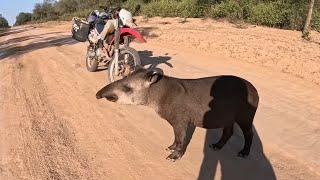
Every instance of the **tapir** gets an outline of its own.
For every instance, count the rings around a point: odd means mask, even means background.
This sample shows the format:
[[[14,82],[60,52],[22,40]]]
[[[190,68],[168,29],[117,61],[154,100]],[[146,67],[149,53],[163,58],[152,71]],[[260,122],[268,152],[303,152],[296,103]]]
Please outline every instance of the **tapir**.
[[[122,104],[143,105],[153,108],[162,118],[168,121],[173,128],[174,134],[174,141],[172,145],[167,148],[172,153],[166,158],[174,161],[181,158],[185,154],[187,143],[187,129],[190,127],[199,127],[209,129],[223,128],[223,132],[219,141],[209,146],[214,150],[220,150],[226,143],[233,134],[233,124],[238,124],[242,131],[244,136],[244,147],[237,155],[241,157],[245,157],[249,155],[253,137],[253,121],[259,102],[259,96],[255,87],[248,81],[239,77],[228,75],[223,75],[193,79],[181,79],[167,76],[155,69],[149,69],[139,68],[127,77],[109,84],[101,89],[95,94],[97,99],[105,98],[109,101]]]

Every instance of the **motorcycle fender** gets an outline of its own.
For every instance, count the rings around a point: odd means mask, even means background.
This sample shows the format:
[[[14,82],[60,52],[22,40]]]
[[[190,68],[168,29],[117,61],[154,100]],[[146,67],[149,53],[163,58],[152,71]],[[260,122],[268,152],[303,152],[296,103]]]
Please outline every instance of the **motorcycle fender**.
[[[140,33],[134,29],[130,28],[121,28],[120,31],[120,36],[123,36],[130,35],[136,39],[140,42],[141,42],[145,43],[146,41]],[[112,40],[112,44],[114,42],[115,38],[113,38]]]

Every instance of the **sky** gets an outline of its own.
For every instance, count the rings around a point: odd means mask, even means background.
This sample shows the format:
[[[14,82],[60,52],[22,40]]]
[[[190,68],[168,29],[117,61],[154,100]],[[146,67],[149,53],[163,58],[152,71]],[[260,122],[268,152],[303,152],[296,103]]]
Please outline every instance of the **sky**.
[[[16,17],[20,12],[32,12],[32,10],[35,4],[41,2],[43,2],[43,0],[0,0],[0,14],[7,19],[10,25],[12,25],[15,23]]]

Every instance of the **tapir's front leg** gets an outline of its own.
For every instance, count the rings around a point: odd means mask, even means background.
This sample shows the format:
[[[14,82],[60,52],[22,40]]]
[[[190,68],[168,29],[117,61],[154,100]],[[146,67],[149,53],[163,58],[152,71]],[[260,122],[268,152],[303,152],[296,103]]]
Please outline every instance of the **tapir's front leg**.
[[[175,147],[176,149],[176,143],[177,145],[176,141],[177,141],[176,133],[174,133],[174,140],[173,144],[166,148],[167,151],[174,151]]]
[[[181,158],[182,157],[184,153],[186,148],[185,146],[186,136],[188,125],[188,123],[181,123],[181,124],[173,126],[175,137],[175,148],[174,148],[172,153],[166,158],[174,161]]]

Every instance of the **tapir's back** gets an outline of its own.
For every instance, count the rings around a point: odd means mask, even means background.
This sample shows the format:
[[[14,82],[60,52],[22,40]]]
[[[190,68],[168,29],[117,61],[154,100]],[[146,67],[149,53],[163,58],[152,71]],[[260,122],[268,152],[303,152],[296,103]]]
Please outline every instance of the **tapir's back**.
[[[198,79],[186,80],[180,80],[185,88],[187,97],[184,104],[187,104],[188,111],[190,111],[190,115],[196,125],[201,127],[210,128],[214,128],[223,127],[230,124],[233,124],[237,115],[241,111],[246,111],[247,104],[251,103],[257,106],[258,100],[258,95],[253,85],[247,81],[241,78],[234,76],[216,76],[212,77]]]

